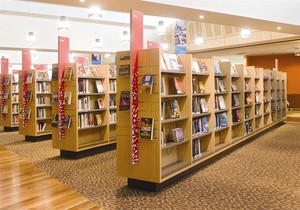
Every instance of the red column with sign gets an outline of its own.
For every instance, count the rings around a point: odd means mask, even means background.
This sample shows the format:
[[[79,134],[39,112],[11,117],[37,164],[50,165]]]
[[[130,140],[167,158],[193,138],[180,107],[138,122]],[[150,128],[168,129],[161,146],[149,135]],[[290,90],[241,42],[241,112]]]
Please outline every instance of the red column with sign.
[[[23,110],[22,117],[23,121],[22,125],[23,127],[27,127],[28,123],[28,120],[26,116],[28,106],[27,101],[26,95],[27,89],[26,79],[27,77],[27,71],[30,70],[31,66],[31,55],[30,50],[26,49],[22,50],[22,96]]]
[[[8,73],[9,65],[9,61],[8,59],[3,57],[2,59],[1,57],[1,106],[2,104],[1,109],[1,114],[2,112],[1,119],[4,120],[5,118],[5,113],[4,115],[3,110],[5,103],[4,94],[5,90],[5,86],[4,83],[5,77]]]
[[[58,68],[59,82],[59,139],[64,139],[65,135],[65,131],[63,127],[64,117],[65,117],[63,100],[64,96],[65,89],[64,85],[64,81],[63,80],[62,81],[65,64],[69,62],[69,38],[67,37],[63,37],[59,36],[58,39],[58,64],[59,70]]]
[[[131,111],[132,121],[131,119],[132,133],[132,164],[137,164],[138,162],[138,137],[139,139],[138,130],[138,64],[137,62],[138,50],[143,49],[143,13],[140,12],[135,10],[131,10],[131,45],[131,69],[132,67],[131,83],[132,87],[131,88],[132,98],[131,102],[132,106]]]

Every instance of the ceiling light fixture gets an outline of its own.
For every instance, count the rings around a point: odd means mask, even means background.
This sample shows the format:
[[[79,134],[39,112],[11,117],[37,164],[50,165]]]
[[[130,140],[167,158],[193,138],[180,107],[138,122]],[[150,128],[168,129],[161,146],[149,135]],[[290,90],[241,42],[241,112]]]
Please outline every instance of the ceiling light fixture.
[[[57,30],[60,31],[68,31],[69,29],[69,22],[67,20],[66,16],[61,16],[60,19],[60,21],[59,21]]]
[[[27,43],[31,43],[35,42],[35,37],[34,32],[29,32],[27,36],[27,40],[26,38]]]
[[[156,31],[158,34],[158,35],[162,35],[166,34],[166,29],[164,25],[164,21],[159,21],[158,24]]]
[[[80,2],[85,2],[85,0],[80,0]]]
[[[241,37],[244,38],[249,38],[251,34],[250,29],[242,29],[240,35],[241,33]]]
[[[295,51],[295,56],[299,57],[300,55],[300,48],[296,48]]]
[[[198,35],[195,40],[195,45],[201,45],[204,41],[202,37],[203,36]]]
[[[201,15],[200,14],[199,19],[204,19],[204,17],[205,16]]]
[[[102,17],[102,10],[98,7],[91,7],[89,10],[89,12],[88,17],[92,19],[101,19]]]
[[[124,32],[123,30],[121,40],[123,42],[128,42],[130,39],[128,31],[125,30]]]
[[[281,30],[281,27],[279,26],[275,29],[280,30]]]
[[[104,55],[104,59],[105,57],[106,59],[111,57],[111,54],[107,53],[105,53]]]
[[[162,43],[161,46],[162,50],[165,51],[169,49],[169,45],[166,43]]]

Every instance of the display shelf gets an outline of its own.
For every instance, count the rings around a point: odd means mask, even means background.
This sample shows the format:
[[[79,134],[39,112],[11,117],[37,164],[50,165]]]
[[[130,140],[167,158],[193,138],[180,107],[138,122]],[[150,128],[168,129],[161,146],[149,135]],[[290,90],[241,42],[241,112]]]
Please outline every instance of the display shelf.
[[[115,131],[110,132],[110,111],[109,92],[110,88],[109,71],[109,65],[92,65],[86,66],[75,63],[70,63],[65,65],[64,71],[64,75],[71,71],[70,77],[63,76],[64,81],[64,92],[59,94],[64,94],[64,115],[69,119],[70,117],[70,122],[65,120],[63,128],[64,128],[65,136],[61,137],[59,133],[59,122],[52,123],[53,128],[53,139],[52,144],[53,148],[61,150],[61,156],[75,158],[84,154],[89,155],[90,151],[94,151],[95,153],[103,151],[103,147],[115,148],[115,140],[113,142]],[[53,106],[53,117],[59,114],[58,99]],[[58,85],[58,80],[52,81],[54,92],[59,92]]]
[[[223,154],[259,135],[259,133],[280,123],[280,120],[270,124],[261,124],[266,117],[263,108],[271,102],[262,101],[269,91],[262,91],[265,83],[270,80],[263,79],[263,69],[258,69],[258,75],[255,71],[255,67],[245,67],[241,65],[234,65],[239,75],[231,75],[231,62],[220,62],[219,66],[223,73],[214,74],[214,60],[206,59],[196,59],[188,55],[177,56],[178,63],[182,66],[179,71],[165,70],[163,55],[159,49],[147,49],[138,51],[139,80],[138,85],[139,94],[138,99],[138,108],[139,130],[141,126],[141,118],[154,118],[153,139],[138,138],[138,163],[132,163],[131,123],[130,110],[120,110],[117,106],[118,117],[127,120],[117,121],[117,171],[119,175],[127,178],[129,187],[156,191],[193,171]],[[154,82],[152,88],[152,93],[142,93],[143,75],[153,74]],[[184,94],[175,94],[172,85],[175,76],[182,82]],[[131,83],[129,78],[122,76],[122,88],[118,90],[117,96],[123,91],[130,91]],[[171,141],[174,128],[182,128],[183,141]],[[164,107],[170,108],[172,99],[180,106],[180,113],[168,110]],[[208,69],[206,74],[200,73],[195,65],[204,66]],[[238,110],[241,119],[235,122],[232,112]],[[128,56],[129,52],[117,53],[117,64],[122,56]],[[255,106],[258,106],[259,115],[255,116]],[[232,80],[238,88],[232,91]],[[251,132],[245,132],[247,126],[251,127]],[[255,93],[258,93],[258,100],[255,102]],[[221,118],[223,124],[216,125]],[[250,73],[245,76],[244,68]],[[240,104],[234,104],[236,97]],[[244,90],[246,82],[249,89]],[[202,107],[204,100],[207,108]],[[248,93],[252,100],[246,98]],[[266,99],[270,101],[270,96]]]
[[[4,126],[4,131],[17,131],[19,128],[19,79],[19,75],[17,74],[8,74],[4,75],[1,75],[1,79],[3,77],[4,81],[1,81],[1,88],[3,84],[5,89],[1,90],[0,98],[3,94],[3,98],[1,98],[2,104],[1,113],[0,126]],[[1,92],[4,91],[3,93]]]
[[[51,81],[48,74],[47,70],[27,70],[26,80],[27,90],[26,95],[27,105],[27,109],[29,113],[27,121],[27,127],[23,123],[24,119],[20,117],[19,133],[22,135],[28,136],[29,141],[36,141],[49,139],[50,140],[52,136],[52,127],[51,129],[52,119],[52,93],[51,95],[52,88]],[[22,92],[22,83],[19,84],[21,85],[19,88],[20,92]],[[23,107],[23,102],[24,101],[20,100],[21,107]],[[24,117],[21,112],[19,116]],[[24,109],[21,110],[24,111]]]

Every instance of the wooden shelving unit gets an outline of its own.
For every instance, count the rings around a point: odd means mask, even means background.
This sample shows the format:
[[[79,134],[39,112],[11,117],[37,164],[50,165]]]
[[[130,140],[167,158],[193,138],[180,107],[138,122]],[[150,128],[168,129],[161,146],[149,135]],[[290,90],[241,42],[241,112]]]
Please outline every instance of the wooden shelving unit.
[[[72,93],[71,98],[71,103],[64,105],[65,116],[70,117],[71,121],[69,128],[65,125],[65,138],[59,139],[59,128],[58,124],[52,128],[53,132],[52,143],[52,147],[56,149],[60,149],[60,154],[64,157],[77,158],[103,151],[115,148],[115,140],[110,138],[109,121],[109,110],[110,112],[109,103],[109,65],[90,66],[87,68],[93,68],[97,71],[97,75],[85,75],[80,73],[84,67],[76,63],[66,64],[65,69],[72,69],[71,79],[68,81],[64,81],[65,92],[60,94]],[[53,115],[59,114],[58,104],[53,105]],[[52,81],[54,91],[58,92],[58,81]],[[97,86],[97,82],[102,84],[103,91],[98,91]],[[103,107],[99,107],[98,100],[102,100]]]
[[[17,74],[6,74],[4,80],[4,92],[7,96],[7,98],[3,98],[4,102],[3,112],[1,114],[3,118],[0,119],[0,126],[4,126],[4,131],[17,131],[19,128],[19,79],[19,75]]]
[[[242,64],[238,64],[233,66],[235,67],[231,67],[236,69],[237,75],[231,73],[231,109],[232,117],[231,134],[232,142],[236,142],[244,138],[244,110],[243,106],[244,98],[244,77],[243,79],[244,71],[244,67]],[[235,89],[237,88],[238,90]]]
[[[270,70],[263,70],[263,90],[264,94],[263,98],[264,104],[264,124],[265,126],[270,124],[271,122],[272,124],[271,109],[271,87],[270,74]]]
[[[28,121],[28,126],[23,128],[23,120],[25,119],[20,118],[20,122],[19,131],[20,134],[25,135],[25,140],[32,141],[44,140],[51,139],[52,133],[51,125],[52,115],[52,105],[51,103],[52,99],[52,95],[51,82],[50,78],[42,78],[38,75],[48,74],[46,70],[31,70],[27,72],[27,76],[30,75],[32,76],[32,82],[27,82],[27,91],[26,95],[31,95],[27,99],[28,108],[27,109],[30,113]],[[24,101],[20,100],[20,106],[23,107],[23,102]],[[22,87],[19,86],[20,94],[22,91]],[[21,112],[19,116],[22,116]]]
[[[179,179],[195,171],[236,147],[250,140],[260,133],[284,121],[284,116],[271,123],[268,114],[264,114],[264,109],[270,110],[269,102],[263,103],[264,96],[270,101],[271,91],[265,88],[272,83],[268,76],[264,77],[263,72],[270,74],[269,71],[253,67],[245,67],[249,73],[245,76],[244,65],[234,65],[239,75],[231,75],[231,62],[219,62],[220,67],[223,73],[215,75],[213,61],[194,59],[189,55],[181,55],[177,57],[183,68],[178,71],[163,69],[160,49],[146,49],[138,52],[139,80],[138,85],[142,84],[143,74],[154,74],[154,83],[152,93],[140,93],[138,97],[139,103],[139,110],[138,119],[147,117],[154,118],[154,136],[152,140],[139,138],[138,151],[139,156],[138,163],[132,165],[131,125],[130,110],[122,111],[117,109],[117,169],[118,175],[128,178],[128,186],[151,191],[158,191]],[[171,100],[177,100],[180,107],[181,115],[175,118],[164,117],[162,104]],[[165,144],[163,140],[167,139],[165,134],[170,134],[170,129],[182,127],[184,140],[179,142],[169,142]],[[173,77],[179,77],[185,90],[184,94],[174,94],[171,89]],[[208,121],[207,126],[210,130],[205,133],[195,132],[195,121],[205,117]],[[118,77],[118,97],[121,91],[130,91],[130,78],[124,77]],[[215,129],[216,120],[215,116],[225,112],[228,125]],[[204,63],[209,71],[203,74],[192,70],[195,61]],[[195,102],[198,98],[205,98],[208,108],[208,112],[203,113]],[[215,100],[217,96],[223,96],[226,108],[219,110],[215,108]],[[232,110],[240,110],[241,121],[233,122]],[[216,82],[222,80],[226,90],[222,91],[216,91]],[[200,155],[195,156],[195,141],[200,142]],[[281,95],[286,84],[286,74],[283,74],[281,84]],[[129,52],[117,53],[117,63],[122,56],[128,56]],[[239,99],[240,105],[233,105],[234,94]],[[237,86],[237,90],[231,90],[232,81]],[[251,127],[251,131],[246,133],[247,121]],[[199,81],[205,92],[201,92],[198,87]],[[165,84],[166,94],[162,94],[161,89]],[[250,102],[246,100],[248,94],[251,98]],[[245,118],[247,108],[249,117]],[[257,115],[255,115],[255,106],[257,106]],[[257,100],[255,103],[255,93],[257,93]],[[281,105],[285,102],[281,98]],[[249,88],[245,89],[246,83]]]

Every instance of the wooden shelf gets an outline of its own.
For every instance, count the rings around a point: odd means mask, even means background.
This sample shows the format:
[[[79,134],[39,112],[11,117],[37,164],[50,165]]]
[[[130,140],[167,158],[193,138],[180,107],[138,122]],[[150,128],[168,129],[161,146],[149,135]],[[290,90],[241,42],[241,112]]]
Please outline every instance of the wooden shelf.
[[[163,150],[168,149],[179,146],[180,145],[190,142],[189,141],[188,139],[183,140],[185,141],[177,142],[170,142],[165,145],[167,146],[160,148]]]
[[[211,112],[206,112],[208,113],[193,114],[192,115],[193,118],[197,118],[211,115]]]
[[[204,133],[193,135],[193,139],[192,137],[193,141],[195,139],[203,138],[204,137],[212,134],[211,130],[210,132]]]
[[[189,118],[187,117],[181,117],[181,118],[167,119],[160,122],[163,124],[172,123],[180,121],[186,120]]]
[[[183,169],[188,166],[190,165],[190,163],[182,161],[177,161],[162,168],[162,177],[161,177],[162,179],[170,175],[179,170]]]

